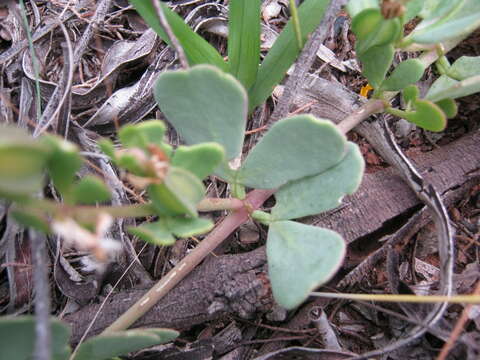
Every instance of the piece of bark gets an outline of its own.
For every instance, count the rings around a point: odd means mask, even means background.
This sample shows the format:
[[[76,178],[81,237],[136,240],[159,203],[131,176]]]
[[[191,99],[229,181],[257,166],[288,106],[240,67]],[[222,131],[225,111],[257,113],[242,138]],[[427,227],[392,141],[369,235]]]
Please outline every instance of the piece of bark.
[[[228,255],[211,258],[195,270],[181,283],[169,293],[151,310],[136,322],[132,327],[164,327],[178,329],[186,329],[194,325],[215,319],[227,313],[233,313],[243,318],[250,318],[258,311],[264,311],[268,309],[272,300],[267,282],[265,280],[266,262],[265,251],[262,247],[251,252],[238,255]],[[89,333],[89,337],[97,334],[117,318],[124,312],[145,293],[146,289],[132,289],[115,294],[108,298],[104,307],[100,312]],[[100,304],[93,304],[65,317],[64,320],[72,325],[72,333],[71,342],[76,344],[99,309]]]

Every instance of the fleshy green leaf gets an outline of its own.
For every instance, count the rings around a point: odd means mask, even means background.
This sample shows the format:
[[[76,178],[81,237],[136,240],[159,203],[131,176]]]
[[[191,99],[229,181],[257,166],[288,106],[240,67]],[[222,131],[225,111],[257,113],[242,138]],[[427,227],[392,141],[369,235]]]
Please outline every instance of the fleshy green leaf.
[[[260,15],[260,10],[261,0],[229,0],[229,33],[228,44],[229,72],[237,78],[247,90],[255,82],[260,60],[260,32],[261,28]]]
[[[272,215],[274,219],[283,220],[298,218],[310,215],[318,214],[336,207],[341,204],[342,198],[347,194],[351,194],[356,191],[361,181],[365,165],[364,161],[358,146],[350,142],[348,144],[348,151],[344,158],[336,165],[319,174],[307,177],[288,183],[280,188],[275,194],[276,203],[272,210]]]
[[[319,173],[338,163],[343,157],[346,151],[346,142],[345,138],[330,121],[317,119],[310,115],[301,115],[278,121],[251,151],[239,171],[237,182],[250,187],[268,189],[276,188],[290,181]]]
[[[385,45],[393,43],[399,36],[401,31],[401,26],[399,18],[385,19],[381,14],[379,9],[374,9],[370,8],[363,11],[355,16],[352,21],[352,29],[356,35],[357,39],[356,47],[356,51],[359,56],[364,53],[372,47]]]
[[[149,144],[154,144],[158,146],[162,146],[164,134],[165,134],[166,128],[163,122],[159,120],[149,120],[133,125],[126,125],[121,128],[119,132],[119,139],[125,147],[136,147],[144,149],[147,149]]]
[[[29,360],[33,358],[34,345],[35,339],[35,320],[33,316],[19,316],[15,317],[2,317],[0,320],[0,346],[2,359],[21,360]],[[52,318],[50,321],[51,325],[52,337],[51,352],[52,350],[52,360],[66,360],[70,353],[70,349],[68,345],[70,334],[69,328],[64,324],[58,320]]]
[[[256,83],[248,90],[249,96],[249,111],[251,111],[257,106],[263,103],[272,93],[275,86],[281,82],[290,66],[294,63],[300,51],[292,20],[289,21],[264,59],[258,71]],[[310,33],[317,27],[324,15],[326,7],[330,2],[329,0],[306,0],[298,8],[299,21],[301,26],[301,33],[303,37],[303,42],[305,43]]]
[[[32,194],[41,190],[43,183],[43,171],[47,161],[48,155],[48,149],[28,137],[28,135],[21,130],[3,126],[0,126],[0,194],[2,197],[11,198],[21,197]]]
[[[473,57],[467,56],[462,56],[454,62],[448,70],[447,74],[448,76],[457,80],[464,80],[470,77],[480,75],[480,56]]]
[[[402,92],[402,94],[403,100],[407,107],[411,107],[415,103],[418,98],[420,94],[418,87],[415,85],[412,85],[405,87]]]
[[[184,169],[171,166],[168,171],[167,175],[162,184],[157,184],[149,185],[147,189],[150,197],[155,208],[161,215],[182,215],[186,214],[193,217],[197,217],[196,205],[204,196],[205,189],[202,182],[196,176]]]
[[[442,74],[442,76],[436,80],[432,86],[427,94],[426,98],[432,101],[437,102],[447,98],[454,99],[470,95],[475,93],[480,92],[480,75],[469,78],[461,81],[457,81],[447,77],[445,79]]]
[[[154,222],[150,223],[146,223],[136,227],[129,227],[128,231],[132,234],[139,237],[142,240],[149,243],[160,246],[169,246],[175,244],[175,238],[165,222],[166,221],[161,220]]]
[[[267,250],[268,270],[274,298],[280,305],[288,309],[293,309],[304,301],[312,290],[329,280],[339,268],[345,255],[345,243],[340,235],[333,231],[290,221],[277,221],[270,224],[267,241]]]
[[[458,111],[458,107],[455,101],[451,99],[447,98],[435,103],[445,114],[448,119],[454,118],[457,115]]]
[[[194,174],[201,180],[212,173],[217,168],[224,158],[224,150],[218,143],[202,143],[197,145],[187,146],[179,146],[174,153],[171,163],[173,165],[187,170]]]
[[[204,39],[190,28],[179,15],[172,11],[164,4],[160,4],[163,8],[167,20],[185,52],[190,65],[205,64],[212,64],[225,71],[227,70],[227,65],[222,58],[218,51]],[[133,4],[138,13],[143,17],[146,22],[165,42],[169,43],[168,37],[160,24],[151,1],[139,0],[129,0],[130,3]]]
[[[404,23],[407,23],[418,15],[419,15],[423,8],[425,3],[425,0],[411,0],[406,3],[406,11],[404,17]]]
[[[178,332],[170,329],[135,329],[125,331],[113,332],[96,336],[85,341],[79,348],[74,360],[106,360],[119,355],[125,355],[133,351],[137,351],[150,346],[157,345],[172,341],[178,336]]]
[[[424,72],[425,67],[421,61],[417,59],[410,59],[400,63],[394,70],[390,76],[381,84],[381,89],[387,91],[399,91],[407,86],[416,82],[421,78]]]
[[[165,219],[168,229],[176,236],[180,238],[187,238],[189,237],[203,234],[209,231],[213,228],[213,224],[210,220],[203,218],[191,218],[173,217],[169,217]]]
[[[385,78],[387,72],[393,60],[394,50],[393,45],[387,44],[389,45],[377,46],[373,47],[364,53],[358,56],[362,64],[362,71],[363,75],[367,78],[369,83],[372,87],[376,89],[380,87]]]
[[[72,197],[75,204],[90,204],[101,203],[107,201],[111,199],[111,193],[109,189],[101,179],[95,176],[89,175],[79,180],[72,188]]]
[[[438,9],[442,11],[435,11],[421,23],[417,27],[409,36],[412,41],[418,43],[437,43],[467,35],[480,26],[480,1],[476,0],[464,0],[462,1],[453,1],[449,4],[444,3]],[[443,11],[448,8],[449,11]],[[439,14],[442,16],[437,17]]]
[[[154,91],[155,98],[160,108],[169,121],[188,144],[192,145],[204,142],[216,142],[224,147],[227,159],[233,159],[241,153],[243,143],[247,112],[247,96],[240,83],[230,75],[226,74],[211,66],[205,65],[199,65],[183,71],[170,71],[161,74],[156,83]]]
[[[424,99],[415,101],[415,111],[410,111],[406,112],[402,117],[411,122],[427,130],[432,131],[438,132],[444,130],[446,126],[446,117],[443,111],[435,104],[430,101]]]

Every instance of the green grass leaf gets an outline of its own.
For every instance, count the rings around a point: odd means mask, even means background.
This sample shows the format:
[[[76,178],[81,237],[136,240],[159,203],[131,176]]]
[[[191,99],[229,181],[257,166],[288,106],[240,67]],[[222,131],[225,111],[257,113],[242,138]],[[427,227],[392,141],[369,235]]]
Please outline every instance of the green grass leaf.
[[[290,66],[294,63],[300,51],[297,41],[292,20],[290,20],[285,27],[264,59],[258,71],[256,83],[249,89],[249,111],[251,111],[257,106],[263,103],[271,94],[275,86],[281,82]],[[318,25],[323,17],[326,7],[330,1],[328,0],[305,0],[298,9],[301,31],[304,43],[309,35]]]
[[[230,0],[229,5],[229,33],[228,44],[229,72],[239,80],[247,90],[255,82],[260,61],[260,33],[261,29],[260,16],[260,10],[261,0]]]
[[[160,4],[163,8],[167,20],[185,52],[190,65],[203,64],[209,64],[214,65],[225,71],[227,70],[227,65],[217,50],[204,39],[196,33],[184,22],[182,18],[163,4]],[[169,43],[168,37],[161,25],[157,16],[154,8],[150,0],[129,0],[129,1],[146,22],[165,42]]]
[[[330,230],[290,221],[275,221],[270,224],[267,241],[267,252],[268,270],[274,299],[282,306],[288,309],[293,309],[304,301],[312,290],[329,280],[339,268],[345,255],[345,242],[339,234]]]
[[[293,180],[320,173],[339,162],[346,153],[346,140],[331,121],[317,119],[310,115],[301,115],[278,121],[251,151],[239,171],[237,178],[238,183],[254,188],[273,189]]]

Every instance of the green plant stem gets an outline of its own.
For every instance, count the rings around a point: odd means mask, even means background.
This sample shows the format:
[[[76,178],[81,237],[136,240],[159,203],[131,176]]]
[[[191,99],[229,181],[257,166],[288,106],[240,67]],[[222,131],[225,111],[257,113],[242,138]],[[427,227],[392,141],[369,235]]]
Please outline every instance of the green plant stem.
[[[366,119],[373,114],[379,112],[383,111],[390,106],[387,101],[379,99],[372,99],[359,108],[352,112],[350,115],[337,125],[337,129],[344,134],[345,134],[351,130],[361,122]]]
[[[297,7],[295,1],[296,0],[290,0],[289,3],[291,13],[296,37],[299,50],[300,49],[302,49],[303,45],[301,29],[300,24]]]
[[[249,218],[251,212],[257,209],[273,194],[273,190],[254,190],[248,194],[244,203],[244,207],[233,212],[217,225],[215,229],[191,252],[168,273],[139,300],[107,328],[102,333],[107,333],[126,329],[149,310],[164,296],[186,276],[211,252],[219,245],[239,226],[246,222]]]
[[[405,117],[407,114],[407,112],[396,108],[393,108],[389,107],[391,108],[387,108],[384,110],[388,113],[401,118],[405,118]]]
[[[135,204],[116,206],[82,206],[84,205],[74,206],[55,202],[51,200],[41,199],[36,199],[23,206],[23,209],[42,210],[50,215],[54,217],[58,216],[71,217],[81,222],[92,222],[101,214],[106,213],[115,218],[142,217],[158,215],[151,203],[143,204]],[[201,212],[205,212],[221,210],[235,210],[243,208],[245,205],[242,200],[234,198],[204,198],[197,206],[197,210]]]

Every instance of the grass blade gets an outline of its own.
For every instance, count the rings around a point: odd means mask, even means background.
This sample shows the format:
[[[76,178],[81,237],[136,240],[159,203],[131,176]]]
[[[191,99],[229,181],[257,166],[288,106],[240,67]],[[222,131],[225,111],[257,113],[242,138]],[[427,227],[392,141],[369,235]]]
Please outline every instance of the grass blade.
[[[260,58],[260,10],[261,0],[230,0],[229,7],[229,28],[228,51],[230,69],[230,73],[238,79],[247,89],[252,86],[256,79]]]
[[[181,17],[171,10],[164,4],[160,4],[163,8],[166,17],[175,35],[179,41],[187,56],[190,65],[203,64],[210,64],[218,67],[225,71],[227,70],[227,65],[217,50],[199,35],[192,30],[183,20]],[[148,25],[152,27],[162,40],[169,43],[168,36],[161,26],[151,1],[139,0],[130,0],[130,2],[135,8],[137,12],[141,15]]]
[[[272,47],[259,68],[257,76],[257,80],[249,92],[249,110],[251,111],[257,106],[264,102],[272,92],[274,87],[282,80],[290,66],[294,63],[300,51],[298,47],[293,21],[290,20]],[[330,1],[328,0],[306,0],[298,9],[298,14],[302,36],[302,48],[308,36],[316,27],[319,24]]]

